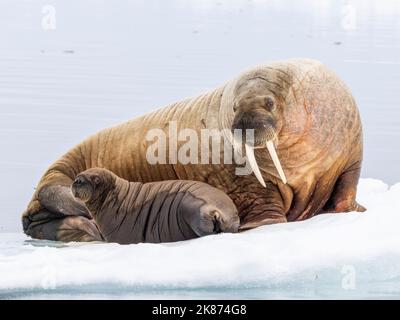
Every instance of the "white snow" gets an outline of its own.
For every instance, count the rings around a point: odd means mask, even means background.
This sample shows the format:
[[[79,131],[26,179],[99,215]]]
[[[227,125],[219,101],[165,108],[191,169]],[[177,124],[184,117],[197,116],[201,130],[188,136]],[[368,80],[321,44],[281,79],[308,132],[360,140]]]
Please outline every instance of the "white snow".
[[[76,295],[91,292],[94,285],[96,292],[110,293],[110,288],[129,295],[141,295],[147,292],[160,293],[174,289],[172,295],[190,290],[194,296],[197,290],[224,290],[225,299],[239,294],[236,290],[250,289],[262,296],[273,297],[275,290],[287,289],[283,297],[308,297],[310,290],[319,292],[319,296],[340,297],[355,294],[368,297],[376,295],[400,296],[400,183],[389,187],[379,180],[362,179],[359,188],[359,201],[368,208],[368,212],[319,215],[307,221],[261,227],[243,234],[222,234],[179,243],[155,245],[151,244],[125,245],[93,243],[88,244],[76,243],[64,244],[29,240],[19,234],[0,234],[0,296],[25,295],[30,292],[64,294],[73,288]],[[384,284],[388,281],[392,284],[389,289],[376,287],[371,291],[368,286],[374,283]],[[350,288],[347,279],[354,275],[354,279],[350,279]]]

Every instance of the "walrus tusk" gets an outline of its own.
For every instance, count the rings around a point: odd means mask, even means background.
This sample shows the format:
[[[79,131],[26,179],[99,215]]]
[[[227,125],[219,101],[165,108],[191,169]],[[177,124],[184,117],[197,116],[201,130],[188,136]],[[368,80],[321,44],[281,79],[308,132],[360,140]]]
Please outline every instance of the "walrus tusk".
[[[246,154],[247,157],[250,165],[256,177],[263,187],[267,187],[266,186],[265,182],[262,176],[255,158],[254,151],[253,147],[252,147],[247,144],[245,144]]]
[[[280,177],[284,184],[288,183],[287,182],[284,172],[281,165],[278,157],[273,143],[272,140],[270,140],[266,142],[266,146],[269,152],[275,166],[278,172]]]

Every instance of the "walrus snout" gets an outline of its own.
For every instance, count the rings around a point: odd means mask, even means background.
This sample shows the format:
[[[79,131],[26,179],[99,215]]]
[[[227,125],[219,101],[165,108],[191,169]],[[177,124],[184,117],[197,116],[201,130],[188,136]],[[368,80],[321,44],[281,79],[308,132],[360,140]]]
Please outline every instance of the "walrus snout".
[[[81,176],[80,176],[74,181],[73,185],[77,187],[79,187],[85,184],[86,182],[86,180]]]
[[[262,149],[267,148],[279,176],[285,185],[287,180],[275,149],[275,144],[278,140],[278,134],[283,124],[278,120],[280,117],[275,99],[269,95],[249,95],[235,102],[233,107],[235,116],[232,127],[232,131],[241,130],[242,134],[242,143],[245,145],[246,153],[250,165],[256,177],[262,186],[266,187],[265,182],[255,158],[254,149]],[[253,129],[254,133],[253,140],[246,136],[248,129]]]
[[[239,113],[235,116],[234,121],[232,127],[232,131],[240,130],[242,134],[242,141],[256,148],[265,148],[266,141],[276,139],[276,125],[274,120],[271,116],[253,111],[248,111],[250,112]],[[254,130],[254,134],[253,137],[247,136],[246,130]]]
[[[91,184],[88,179],[87,179],[82,175],[78,175],[72,185],[71,188],[72,193],[74,197],[85,202],[89,200],[93,191],[93,188]]]
[[[253,147],[258,148],[260,147],[265,148],[266,141],[276,139],[277,135],[277,109],[275,99],[269,95],[250,95],[240,99],[234,103],[234,114],[235,114],[232,127],[232,131],[237,130],[242,130],[242,141],[244,141]],[[254,138],[252,142],[250,137],[246,137],[246,130],[254,130]]]
[[[236,233],[239,231],[240,225],[240,220],[238,216],[237,217],[230,219],[222,225],[221,231],[225,233]]]

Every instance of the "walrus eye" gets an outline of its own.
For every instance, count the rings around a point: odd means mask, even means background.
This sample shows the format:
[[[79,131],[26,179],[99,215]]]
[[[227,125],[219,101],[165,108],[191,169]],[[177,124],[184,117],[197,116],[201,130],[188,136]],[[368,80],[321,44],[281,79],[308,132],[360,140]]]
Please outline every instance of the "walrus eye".
[[[101,181],[101,180],[98,176],[94,176],[93,178],[93,182],[95,185],[99,185]]]
[[[272,111],[274,111],[276,108],[276,104],[273,98],[269,96],[268,95],[265,99],[265,105],[267,109],[267,110]]]

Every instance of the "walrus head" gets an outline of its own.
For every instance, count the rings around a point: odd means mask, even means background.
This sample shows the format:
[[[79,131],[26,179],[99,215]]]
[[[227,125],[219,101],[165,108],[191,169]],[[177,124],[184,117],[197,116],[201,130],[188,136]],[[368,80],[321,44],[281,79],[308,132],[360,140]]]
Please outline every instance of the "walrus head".
[[[241,141],[246,141],[245,145],[247,158],[254,173],[261,184],[265,187],[265,182],[262,176],[254,155],[254,149],[267,148],[280,177],[282,182],[286,184],[286,178],[275,149],[274,143],[278,143],[278,135],[282,127],[281,118],[281,109],[273,95],[265,94],[254,95],[252,92],[251,94],[240,96],[235,100],[233,105],[234,117],[232,130],[241,130],[243,136]],[[254,142],[249,142],[245,135],[248,129],[254,130]]]
[[[86,203],[90,201],[95,201],[106,194],[115,186],[116,179],[115,175],[108,171],[103,169],[94,168],[85,171],[79,174],[76,178],[72,185],[71,190],[74,197]]]

